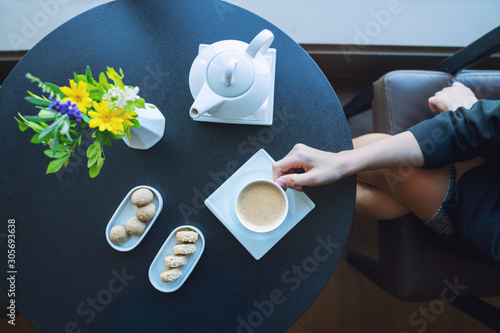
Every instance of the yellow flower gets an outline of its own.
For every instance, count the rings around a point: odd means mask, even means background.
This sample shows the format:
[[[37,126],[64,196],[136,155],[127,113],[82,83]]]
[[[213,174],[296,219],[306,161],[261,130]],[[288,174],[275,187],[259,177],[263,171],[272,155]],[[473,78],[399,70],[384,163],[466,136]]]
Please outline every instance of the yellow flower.
[[[115,84],[121,88],[125,87],[124,86],[122,79],[124,77],[123,72],[120,68],[120,74],[118,74],[114,68],[108,67],[107,68],[106,75],[107,75],[109,79],[113,80]]]
[[[76,103],[78,108],[84,113],[87,114],[87,108],[90,108],[92,104],[92,100],[89,96],[89,93],[85,90],[87,90],[87,82],[80,81],[77,85],[74,80],[70,80],[70,84],[71,88],[66,86],[60,88],[61,92],[67,96],[67,97],[63,99],[63,102],[70,100],[74,103]]]
[[[133,111],[129,113],[125,112],[125,110],[124,109],[120,109],[122,110],[122,114],[119,116],[124,120],[124,124],[131,126],[135,125],[130,121],[128,121],[135,118],[133,117],[138,115],[137,114],[135,111]]]
[[[117,109],[109,110],[106,101],[103,101],[99,104],[94,101],[93,106],[96,111],[89,111],[88,115],[93,118],[89,122],[89,127],[92,128],[99,127],[99,131],[108,130],[114,134],[118,134],[118,131],[124,132],[123,122],[125,121],[121,117],[123,110]]]

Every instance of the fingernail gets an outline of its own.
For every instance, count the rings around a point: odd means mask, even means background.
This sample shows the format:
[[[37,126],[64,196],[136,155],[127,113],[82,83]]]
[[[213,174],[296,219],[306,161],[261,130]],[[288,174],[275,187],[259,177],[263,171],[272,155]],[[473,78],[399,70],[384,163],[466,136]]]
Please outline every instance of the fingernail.
[[[280,178],[276,180],[276,182],[279,186],[283,188],[284,187],[286,187],[286,179],[282,178]]]

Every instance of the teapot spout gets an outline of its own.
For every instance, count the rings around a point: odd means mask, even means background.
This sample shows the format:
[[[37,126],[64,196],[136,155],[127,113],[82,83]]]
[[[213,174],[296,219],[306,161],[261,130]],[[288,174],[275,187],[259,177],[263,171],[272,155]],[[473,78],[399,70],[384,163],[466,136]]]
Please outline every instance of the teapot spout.
[[[192,119],[196,119],[204,114],[215,110],[225,102],[222,98],[212,91],[210,87],[206,84],[205,84],[196,98],[190,109],[189,113]]]

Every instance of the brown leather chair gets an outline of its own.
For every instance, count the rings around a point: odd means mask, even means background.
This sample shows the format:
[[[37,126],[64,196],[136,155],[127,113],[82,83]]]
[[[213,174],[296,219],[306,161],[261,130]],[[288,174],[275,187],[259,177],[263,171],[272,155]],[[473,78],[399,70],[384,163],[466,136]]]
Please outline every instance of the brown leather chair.
[[[432,231],[413,215],[408,215],[398,219],[379,222],[379,247],[380,263],[357,253],[349,253],[347,258],[350,263],[382,288],[394,296],[405,301],[425,301],[442,300],[460,309],[495,330],[500,330],[500,310],[481,300],[477,297],[500,296],[500,269],[476,255],[458,236],[444,239]],[[372,104],[374,131],[395,135],[421,121],[436,116],[428,107],[428,98],[454,81],[459,81],[470,87],[479,99],[500,99],[500,72],[465,71],[456,75],[437,71],[400,70],[388,73],[374,83]]]

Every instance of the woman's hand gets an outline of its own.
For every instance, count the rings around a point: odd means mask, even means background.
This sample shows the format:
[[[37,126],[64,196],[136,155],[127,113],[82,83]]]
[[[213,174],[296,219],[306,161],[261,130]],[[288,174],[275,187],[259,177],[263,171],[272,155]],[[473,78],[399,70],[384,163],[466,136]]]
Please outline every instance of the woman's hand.
[[[440,113],[449,110],[454,111],[460,107],[464,107],[469,110],[477,101],[476,97],[472,90],[459,82],[454,82],[451,87],[444,88],[440,91],[436,92],[435,95],[428,100],[429,106],[433,112],[439,111]]]
[[[343,176],[343,163],[340,156],[342,153],[336,154],[315,149],[302,144],[296,144],[292,150],[281,160],[273,163],[273,178],[275,182],[283,188],[291,188],[302,192],[302,186],[316,186],[334,182]]]

